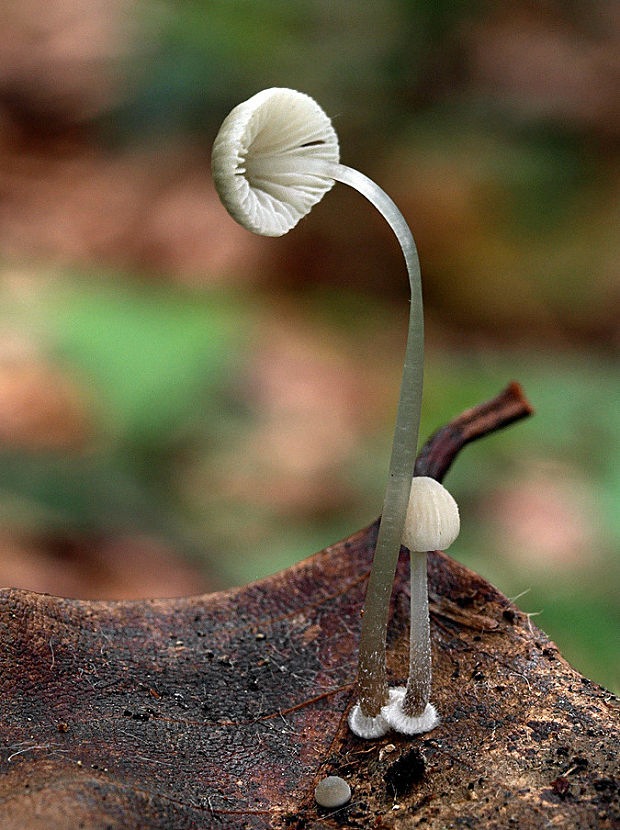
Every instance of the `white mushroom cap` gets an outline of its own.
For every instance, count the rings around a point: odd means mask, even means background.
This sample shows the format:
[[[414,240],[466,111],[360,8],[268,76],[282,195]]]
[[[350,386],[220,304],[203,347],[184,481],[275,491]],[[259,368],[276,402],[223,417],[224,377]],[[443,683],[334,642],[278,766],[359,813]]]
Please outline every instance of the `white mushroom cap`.
[[[458,507],[453,497],[440,483],[429,477],[413,477],[410,496],[402,539],[402,543],[411,551],[421,552],[447,549],[459,535],[460,523]]]
[[[317,103],[308,95],[286,88],[271,88],[262,91],[235,107],[225,119],[215,140],[212,152],[212,173],[217,191],[225,207],[235,220],[252,232],[268,236],[281,236],[297,224],[335,183],[327,174],[328,165],[339,163],[338,138],[329,118]]]

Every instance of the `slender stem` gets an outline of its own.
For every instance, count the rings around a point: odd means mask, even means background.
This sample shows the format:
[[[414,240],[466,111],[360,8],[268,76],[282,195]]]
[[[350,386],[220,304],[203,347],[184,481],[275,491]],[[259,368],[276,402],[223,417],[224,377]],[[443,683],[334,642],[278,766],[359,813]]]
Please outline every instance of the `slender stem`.
[[[419,261],[414,239],[404,218],[392,200],[370,179],[357,171],[342,165],[331,165],[328,173],[336,180],[351,186],[367,198],[385,218],[397,237],[405,258],[411,289],[411,301],[408,336],[397,416],[384,503],[373,563],[367,588],[359,649],[358,689],[361,712],[366,716],[375,717],[388,700],[388,692],[385,656],[389,605],[410,492],[418,438],[423,382],[424,339],[421,279]]]
[[[406,715],[416,718],[423,713],[430,699],[432,670],[430,640],[430,629],[428,601],[427,566],[427,553],[410,551],[411,610],[410,619],[410,657],[408,682],[402,708]]]

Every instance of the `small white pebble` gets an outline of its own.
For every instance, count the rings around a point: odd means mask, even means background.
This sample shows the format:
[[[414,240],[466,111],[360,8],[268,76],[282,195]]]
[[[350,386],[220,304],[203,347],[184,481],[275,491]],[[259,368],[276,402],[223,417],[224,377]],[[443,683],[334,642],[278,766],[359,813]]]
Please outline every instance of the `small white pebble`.
[[[330,808],[342,807],[351,799],[351,791],[350,787],[346,781],[340,777],[336,776],[328,776],[319,782],[315,790],[315,799],[318,804],[323,807]]]
[[[389,743],[383,747],[380,751],[379,756],[379,761],[383,761],[386,755],[394,752],[396,748],[394,744]]]

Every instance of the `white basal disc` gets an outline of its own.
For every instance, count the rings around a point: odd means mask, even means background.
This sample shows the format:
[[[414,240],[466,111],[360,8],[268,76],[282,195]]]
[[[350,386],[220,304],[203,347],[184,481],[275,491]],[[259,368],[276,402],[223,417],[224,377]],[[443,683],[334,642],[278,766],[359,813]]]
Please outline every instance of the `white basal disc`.
[[[389,703],[381,709],[381,714],[389,727],[402,734],[411,735],[420,734],[431,731],[439,724],[440,718],[434,706],[428,703],[423,713],[417,717],[413,717],[406,715],[402,708],[402,704],[406,691],[405,687],[397,687],[389,690]]]

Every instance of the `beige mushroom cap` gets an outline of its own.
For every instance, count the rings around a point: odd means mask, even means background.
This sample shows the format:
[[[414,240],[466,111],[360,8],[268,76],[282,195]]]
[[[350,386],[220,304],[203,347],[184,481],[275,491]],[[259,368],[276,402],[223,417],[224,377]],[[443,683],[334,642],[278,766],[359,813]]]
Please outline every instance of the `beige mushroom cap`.
[[[402,544],[412,551],[446,550],[459,535],[460,525],[458,506],[451,494],[435,479],[420,476],[413,479],[402,539]]]

